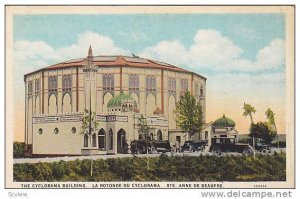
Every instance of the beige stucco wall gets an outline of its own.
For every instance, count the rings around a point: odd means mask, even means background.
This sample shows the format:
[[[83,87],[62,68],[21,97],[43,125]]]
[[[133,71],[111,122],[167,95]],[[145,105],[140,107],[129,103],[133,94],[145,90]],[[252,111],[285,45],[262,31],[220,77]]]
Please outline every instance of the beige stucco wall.
[[[81,122],[64,122],[62,123],[42,123],[33,125],[33,154],[80,154],[83,146],[83,135],[80,134],[80,128]],[[77,131],[74,135],[71,131],[72,127],[76,127]],[[55,135],[54,131],[55,127],[59,129],[59,133]],[[40,135],[38,132],[39,128],[43,129],[43,133]]]

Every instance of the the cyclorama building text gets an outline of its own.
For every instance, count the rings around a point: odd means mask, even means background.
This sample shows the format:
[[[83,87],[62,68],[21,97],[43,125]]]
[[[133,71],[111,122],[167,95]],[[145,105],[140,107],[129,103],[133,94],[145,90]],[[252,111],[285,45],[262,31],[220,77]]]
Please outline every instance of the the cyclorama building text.
[[[87,57],[67,61],[53,65],[25,75],[25,116],[26,122],[25,141],[29,155],[88,155],[91,149],[94,154],[106,154],[127,153],[130,146],[131,141],[139,139],[139,118],[144,117],[150,129],[150,134],[153,140],[169,140],[172,144],[177,140],[182,146],[186,140],[210,140],[211,133],[199,133],[190,138],[188,133],[181,130],[176,124],[174,112],[176,102],[179,101],[180,95],[188,90],[202,106],[204,121],[206,112],[206,78],[196,73],[162,62],[131,56],[93,56],[91,46]],[[99,126],[96,132],[92,132],[90,144],[88,136],[81,133],[82,119],[85,110],[90,108],[96,115]],[[91,64],[95,69],[90,74],[84,71]]]

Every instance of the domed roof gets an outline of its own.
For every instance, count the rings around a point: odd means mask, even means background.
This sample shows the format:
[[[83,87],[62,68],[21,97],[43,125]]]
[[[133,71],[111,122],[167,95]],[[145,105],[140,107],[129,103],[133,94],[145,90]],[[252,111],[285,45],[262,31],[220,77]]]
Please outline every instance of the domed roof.
[[[29,73],[24,76],[25,77],[32,74],[43,71],[51,70],[56,69],[61,69],[79,67],[84,67],[91,63],[99,68],[104,67],[119,67],[142,68],[149,68],[153,69],[166,70],[191,74],[195,75],[206,80],[206,77],[194,72],[189,71],[180,67],[167,63],[155,60],[148,59],[139,57],[133,54],[132,56],[116,55],[103,55],[93,56],[92,49],[90,45],[87,57],[76,58],[72,59],[49,66]]]
[[[225,115],[222,115],[224,116],[220,118],[214,121],[212,125],[215,127],[219,127],[223,128],[224,127],[235,127],[235,123],[232,119],[225,117]]]
[[[110,100],[109,101],[107,107],[119,107],[123,104],[121,103],[125,101],[130,101],[134,102],[134,99],[127,94],[124,94],[122,91],[121,94],[114,97]]]

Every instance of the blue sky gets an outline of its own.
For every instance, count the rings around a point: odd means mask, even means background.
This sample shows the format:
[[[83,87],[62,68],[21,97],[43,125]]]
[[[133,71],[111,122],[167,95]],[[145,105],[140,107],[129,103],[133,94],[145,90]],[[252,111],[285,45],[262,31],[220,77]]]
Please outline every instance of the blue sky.
[[[258,50],[267,45],[272,39],[277,38],[285,39],[285,19],[284,15],[276,14],[250,14],[246,15],[234,14],[193,14],[185,15],[179,14],[175,15],[165,14],[137,14],[133,15],[34,15],[19,15],[14,17],[14,28],[19,30],[14,32],[14,40],[28,40],[30,41],[41,40],[46,42],[55,48],[71,45],[75,42],[79,33],[87,30],[109,36],[113,39],[118,46],[125,48],[133,52],[139,52],[147,46],[150,46],[162,40],[172,40],[177,39],[181,41],[184,46],[190,46],[193,42],[193,37],[199,29],[213,29],[221,32],[223,36],[231,38],[235,44],[239,46],[245,50],[243,56],[249,59],[254,59]],[[145,37],[138,40],[129,39],[127,35],[121,33],[131,33],[133,32],[145,33]]]
[[[241,108],[245,101],[257,107],[257,113],[254,117],[258,120],[265,120],[264,111],[271,106],[278,118],[278,128],[281,132],[285,132],[285,16],[281,14],[137,14],[117,15],[109,14],[87,15],[83,14],[79,15],[15,15],[13,19],[14,57],[14,63],[16,84],[14,94],[24,96],[24,87],[18,85],[24,85],[23,78],[24,74],[56,63],[74,58],[86,57],[89,45],[93,47],[94,55],[113,55],[120,54],[129,55],[133,53],[143,57],[170,63],[201,74],[207,77],[207,121],[213,120],[224,113],[236,121],[238,130],[246,132],[249,127],[248,118],[242,117]],[[24,98],[16,98],[16,105],[24,106]]]

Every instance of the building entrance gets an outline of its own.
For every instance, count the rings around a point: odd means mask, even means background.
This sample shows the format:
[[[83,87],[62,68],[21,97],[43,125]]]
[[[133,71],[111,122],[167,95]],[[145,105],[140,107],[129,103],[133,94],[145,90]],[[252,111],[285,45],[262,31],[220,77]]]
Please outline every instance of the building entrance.
[[[128,144],[126,142],[126,133],[124,129],[120,129],[117,134],[117,153],[127,153],[128,149]]]

